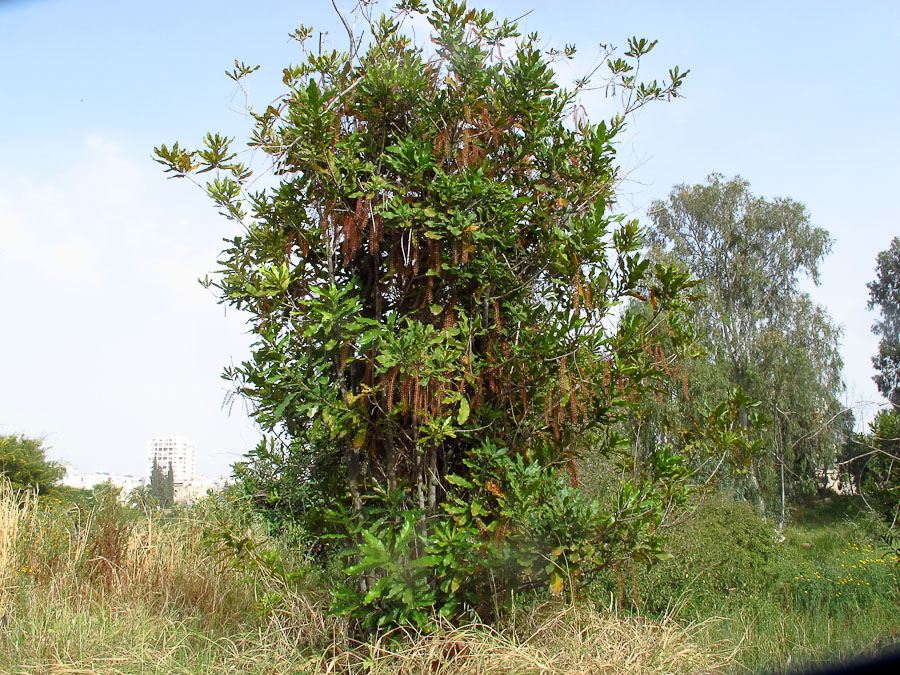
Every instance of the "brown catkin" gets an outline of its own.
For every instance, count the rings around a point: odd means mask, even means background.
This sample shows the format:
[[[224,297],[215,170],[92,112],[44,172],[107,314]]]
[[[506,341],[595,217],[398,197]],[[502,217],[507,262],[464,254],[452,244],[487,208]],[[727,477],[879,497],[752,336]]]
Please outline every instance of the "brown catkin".
[[[443,323],[443,328],[448,329],[456,324],[456,311],[452,309],[447,310],[444,316]]]
[[[386,409],[389,414],[393,406],[394,396],[394,383],[398,369],[396,366],[395,368],[391,369],[386,376],[385,381]]]
[[[570,479],[570,483],[571,487],[578,488],[579,486],[579,481],[577,471],[577,467],[573,458],[570,456],[567,460],[566,465],[567,469]]]
[[[569,402],[571,419],[573,423],[578,423],[578,414],[577,399],[576,392],[574,388],[569,387]]]
[[[370,240],[369,242],[371,254],[376,257],[379,252],[380,243],[379,238],[380,237],[379,233],[381,221],[381,216],[375,216],[370,218]]]
[[[402,380],[400,390],[400,402],[403,410],[406,410],[410,402],[410,396],[411,380],[407,377]]]
[[[544,401],[544,407],[543,414],[545,426],[550,426],[551,400],[551,396],[549,391],[545,394]]]
[[[438,241],[433,239],[429,241],[429,253],[430,261],[429,259],[430,266],[436,277],[441,278],[441,262],[440,247]]]

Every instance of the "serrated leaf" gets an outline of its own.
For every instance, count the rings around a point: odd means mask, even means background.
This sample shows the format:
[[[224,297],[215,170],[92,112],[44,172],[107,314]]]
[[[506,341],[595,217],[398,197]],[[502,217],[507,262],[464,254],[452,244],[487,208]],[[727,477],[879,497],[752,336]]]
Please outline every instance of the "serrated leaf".
[[[432,315],[436,315],[440,314],[443,310],[442,306],[437,304],[433,304],[430,306],[430,310],[432,314]]]
[[[429,239],[436,240],[440,240],[443,238],[442,235],[436,232],[430,231],[426,231],[424,236]]]

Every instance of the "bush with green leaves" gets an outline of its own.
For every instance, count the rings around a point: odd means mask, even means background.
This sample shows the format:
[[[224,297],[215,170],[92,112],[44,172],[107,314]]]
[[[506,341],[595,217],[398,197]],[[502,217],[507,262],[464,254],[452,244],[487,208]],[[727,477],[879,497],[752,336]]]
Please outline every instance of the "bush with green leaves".
[[[727,601],[740,606],[761,593],[767,594],[775,579],[773,564],[776,557],[776,533],[772,524],[763,520],[747,502],[734,500],[726,494],[717,494],[705,499],[691,518],[673,528],[667,540],[667,551],[672,558],[648,570],[638,570],[639,590],[635,599],[648,612],[664,612],[678,602],[696,610],[697,616],[705,616]]]
[[[206,281],[227,305],[248,312],[256,341],[250,359],[226,372],[269,436],[237,470],[258,503],[300,519],[313,536],[347,550],[347,583],[337,594],[337,607],[363,624],[423,623],[433,607],[445,616],[491,612],[501,598],[524,587],[571,591],[616,560],[659,555],[658,527],[683,506],[690,481],[683,459],[663,443],[635,463],[616,428],[648,391],[663,391],[674,362],[690,354],[690,273],[645,260],[640,226],[610,212],[618,180],[614,143],[629,113],[646,102],[676,97],[685,74],[675,67],[666,82],[638,83],[636,65],[656,44],[632,37],[624,54],[609,56],[609,85],[625,93],[623,111],[607,122],[590,123],[577,99],[587,79],[564,91],[555,81],[552,60],[570,57],[574,49],[542,51],[537,35],[520,36],[516,24],[452,0],[404,0],[392,16],[373,17],[364,2],[359,19],[365,34],[349,33],[346,51],[305,50],[313,31],[303,26],[295,33],[306,59],[284,69],[285,94],[263,110],[251,111],[255,124],[248,145],[271,160],[277,185],[253,192],[250,171],[223,136],[209,133],[201,150],[161,146],[156,157],[174,177],[211,175],[205,190],[226,216],[244,226],[241,234],[228,241],[216,276]],[[624,459],[628,474],[602,506],[579,490],[575,460],[584,451]],[[428,51],[405,36],[403,22],[413,14],[429,22],[432,32]],[[628,298],[646,305],[647,311],[618,318]],[[256,70],[238,62],[229,76],[238,81]],[[655,328],[664,317],[669,328],[664,349]]]
[[[64,467],[56,462],[48,461],[42,440],[30,438],[23,435],[0,435],[0,476],[5,477],[14,489],[32,489],[41,495],[53,494],[57,487],[56,483],[62,478],[65,472]]]

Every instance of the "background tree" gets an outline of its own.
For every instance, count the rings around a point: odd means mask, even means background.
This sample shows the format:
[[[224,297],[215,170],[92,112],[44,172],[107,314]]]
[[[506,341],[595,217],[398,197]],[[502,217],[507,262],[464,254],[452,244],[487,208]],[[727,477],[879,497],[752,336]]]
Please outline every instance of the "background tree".
[[[877,258],[876,279],[868,284],[870,295],[868,305],[869,309],[878,308],[882,318],[873,325],[873,332],[880,337],[879,350],[873,361],[877,373],[874,379],[879,390],[891,403],[895,408],[900,407],[900,238],[895,237],[887,250],[880,253]]]
[[[845,461],[860,493],[875,512],[881,515],[891,528],[896,528],[900,515],[900,320],[900,238],[893,238],[890,247],[877,255],[876,279],[868,284],[870,295],[868,305],[869,309],[879,308],[881,318],[873,326],[873,332],[880,336],[878,354],[872,359],[877,373],[874,378],[879,390],[890,402],[890,407],[880,411],[870,425],[869,433],[860,437],[848,449],[849,458]]]
[[[46,452],[42,440],[28,438],[23,435],[1,435],[0,440],[0,474],[6,478],[15,489],[33,489],[39,494],[45,495],[53,492],[56,488],[56,484],[65,474],[65,468],[58,463],[46,460]]]
[[[172,468],[170,463],[169,470],[167,474],[163,472],[162,468],[158,464],[156,458],[154,458],[149,485],[149,497],[162,508],[170,508],[174,502],[174,484],[172,478]]]
[[[149,485],[138,485],[129,492],[126,499],[127,505],[138,510],[146,510],[160,505],[157,499],[153,496]]]
[[[838,342],[841,333],[826,312],[797,287],[803,275],[818,283],[819,264],[832,245],[826,230],[812,226],[805,206],[788,198],[765,199],[752,195],[747,182],[738,177],[728,180],[714,173],[705,184],[675,187],[666,202],[654,202],[649,211],[653,224],[649,236],[653,260],[678,260],[700,278],[705,296],[697,304],[693,322],[699,339],[705,346],[712,366],[685,391],[683,406],[690,415],[695,407],[689,400],[702,403],[723,389],[739,387],[745,394],[761,402],[760,410],[768,419],[768,430],[762,438],[766,451],[746,474],[764,510],[763,496],[775,497],[785,489],[790,497],[811,492],[818,472],[833,459],[847,432],[848,418],[837,399],[843,390]]]
[[[172,463],[170,461],[164,485],[165,485],[165,500],[163,504],[164,506],[169,507],[173,506],[175,497],[174,474]]]
[[[685,499],[684,459],[662,446],[632,467],[604,508],[579,491],[575,459],[588,442],[595,453],[618,457],[624,448],[615,426],[688,349],[689,334],[674,329],[662,354],[650,329],[665,311],[670,326],[684,326],[690,273],[644,261],[638,224],[608,215],[617,181],[613,141],[624,125],[624,115],[592,125],[576,102],[582,82],[569,92],[556,85],[550,59],[570,56],[573,50],[542,52],[536,34],[520,38],[516,25],[449,0],[402,2],[395,17],[359,17],[370,33],[366,41],[350,31],[346,52],[307,52],[304,63],[284,69],[285,95],[258,113],[249,145],[270,158],[279,183],[268,191],[248,192],[250,172],[230,149],[230,140],[210,133],[202,150],[160,146],[157,157],[175,177],[216,172],[205,188],[224,214],[246,228],[223,252],[219,274],[206,283],[220,291],[222,301],[250,313],[256,341],[251,359],[225,373],[252,402],[256,419],[271,435],[239,470],[255,486],[269,486],[263,501],[298,509],[313,534],[345,538],[354,581],[340,592],[340,608],[369,625],[426,620],[433,607],[450,616],[474,607],[484,615],[509,590],[546,585],[556,594],[624,558],[647,560],[659,553],[659,526]],[[668,82],[636,83],[635,64],[656,44],[633,37],[623,57],[608,59],[612,84],[626,91],[625,114],[648,101],[676,96],[684,74],[673,68]],[[433,54],[427,54],[402,33],[402,18],[410,13],[422,14],[432,27]],[[643,297],[648,311],[616,326],[617,306],[634,296]],[[308,505],[291,481],[316,487],[319,503]],[[230,76],[237,81],[255,70],[238,62]],[[313,31],[302,27],[294,35],[303,45]]]

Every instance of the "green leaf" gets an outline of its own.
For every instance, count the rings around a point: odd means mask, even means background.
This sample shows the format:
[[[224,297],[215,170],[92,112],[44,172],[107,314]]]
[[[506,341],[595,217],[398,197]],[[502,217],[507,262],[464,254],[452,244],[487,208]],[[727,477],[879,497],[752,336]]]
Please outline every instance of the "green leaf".
[[[445,478],[448,483],[469,489],[474,489],[475,486],[469,481],[455,474],[448,474]]]
[[[457,422],[459,426],[465,424],[469,417],[470,413],[470,406],[468,401],[465,397],[460,400],[460,406],[459,411],[457,417]]]
[[[562,592],[564,584],[563,576],[555,572],[551,576],[549,586],[549,590],[551,594],[555,596],[559,596]]]

